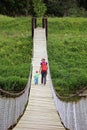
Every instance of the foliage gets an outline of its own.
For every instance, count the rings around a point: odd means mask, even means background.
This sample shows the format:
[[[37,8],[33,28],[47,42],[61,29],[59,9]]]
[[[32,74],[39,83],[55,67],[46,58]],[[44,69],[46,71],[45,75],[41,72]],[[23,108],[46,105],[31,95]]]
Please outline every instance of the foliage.
[[[31,33],[31,24],[30,18],[26,17],[17,18],[13,18],[1,15],[0,18],[0,69],[0,87],[6,90],[13,91],[19,91],[25,88],[26,84],[27,84],[30,68],[31,64],[32,48],[32,44]]]
[[[87,17],[87,11],[83,8],[75,7],[73,7],[69,9],[68,14],[69,16],[82,17]]]
[[[50,18],[48,19],[49,23],[49,27],[48,34],[49,34],[48,39],[48,55],[50,66],[52,77],[53,83],[57,92],[62,96],[69,96],[67,95],[73,94],[80,89],[84,88],[83,87],[87,86],[87,19],[85,18]]]
[[[74,0],[70,1],[70,0],[65,1],[67,0],[48,0],[47,5],[47,13],[54,16],[67,16],[68,14],[68,10],[72,7],[76,6],[76,1]]]
[[[21,0],[23,1],[17,0],[0,0],[0,14],[2,14],[10,16],[15,16],[26,15],[30,15],[35,16],[33,15],[39,16],[43,16],[45,13],[48,17],[48,15],[53,16],[71,16],[72,12],[73,14],[73,16],[77,16],[78,9],[80,11],[81,17],[82,15],[86,17],[87,11],[86,13],[87,9],[87,1],[85,0]],[[82,10],[82,14],[81,12]]]
[[[44,15],[46,11],[46,7],[44,3],[43,4],[43,0],[33,0],[33,4],[35,15],[38,17],[44,16]]]
[[[17,0],[0,0],[0,13],[3,14],[11,16],[13,16],[18,15],[16,16],[21,15],[26,15],[26,0],[21,0],[23,1]]]
[[[77,2],[79,6],[79,7],[83,7],[83,8],[87,9],[87,0],[77,0]]]

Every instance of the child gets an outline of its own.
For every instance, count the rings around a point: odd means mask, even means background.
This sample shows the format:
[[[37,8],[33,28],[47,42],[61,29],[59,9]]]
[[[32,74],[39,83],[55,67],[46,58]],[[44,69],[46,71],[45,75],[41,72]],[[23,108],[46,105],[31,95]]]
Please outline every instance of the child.
[[[37,70],[34,76],[34,82],[36,86],[38,83],[39,74]]]

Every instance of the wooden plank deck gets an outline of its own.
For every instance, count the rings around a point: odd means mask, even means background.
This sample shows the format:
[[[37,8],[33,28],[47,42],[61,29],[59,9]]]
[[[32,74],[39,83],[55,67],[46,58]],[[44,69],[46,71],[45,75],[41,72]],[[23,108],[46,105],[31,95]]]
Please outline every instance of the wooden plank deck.
[[[32,81],[30,93],[28,105],[24,114],[14,129],[15,130],[65,130],[65,129],[61,123],[60,118],[56,110],[55,104],[54,103],[50,86],[50,82],[49,73],[48,71],[47,79],[47,83],[46,85],[42,85],[40,82],[40,80],[41,76],[39,79],[39,83],[38,85],[34,85],[33,80],[33,75],[37,69],[38,70],[39,70],[41,58],[42,59],[44,56],[47,60],[46,43],[45,30],[39,28],[35,29],[34,40],[34,56],[32,60],[33,70],[32,77]]]

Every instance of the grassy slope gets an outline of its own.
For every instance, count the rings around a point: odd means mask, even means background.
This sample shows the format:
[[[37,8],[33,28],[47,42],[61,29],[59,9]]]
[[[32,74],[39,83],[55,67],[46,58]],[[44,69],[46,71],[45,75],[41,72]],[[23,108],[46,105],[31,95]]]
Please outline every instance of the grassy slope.
[[[57,92],[62,96],[66,96],[73,93],[77,90],[86,86],[87,84],[87,19],[85,18],[48,18],[48,52],[51,71],[53,83]],[[7,90],[14,91],[19,91],[25,87],[27,82],[28,77],[30,68],[32,50],[31,27],[31,18],[27,18],[23,17],[19,18],[12,18],[4,16],[0,16],[0,69],[0,87]]]
[[[74,93],[80,89],[86,86],[87,86],[87,18],[49,18],[48,21],[48,51],[50,66],[52,77],[53,83],[56,90],[61,96],[67,96],[70,94]]]
[[[25,87],[27,83],[28,77],[29,74],[31,61],[32,49],[31,28],[31,20],[32,19],[23,17],[17,18],[13,18],[5,16],[0,15],[0,87],[7,90],[14,91],[19,91]]]

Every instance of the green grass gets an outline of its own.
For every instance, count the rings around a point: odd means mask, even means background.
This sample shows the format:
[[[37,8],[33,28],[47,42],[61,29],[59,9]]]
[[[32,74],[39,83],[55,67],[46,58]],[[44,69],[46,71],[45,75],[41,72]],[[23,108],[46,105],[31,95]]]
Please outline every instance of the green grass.
[[[32,51],[32,47],[31,30],[31,18],[26,17],[14,18],[9,17],[0,15],[0,88],[10,91],[16,92],[20,91],[25,88],[25,87],[27,83],[30,70],[31,63]]]
[[[75,93],[86,86],[87,86],[87,18],[48,18],[48,40],[47,42],[48,56],[50,67],[52,78],[52,79],[55,89],[59,95],[64,97],[69,96]],[[25,87],[27,83],[31,64],[32,50],[31,26],[31,18],[27,17],[23,17],[13,18],[5,16],[0,15],[0,69],[0,88],[10,91],[16,92],[20,91],[25,88]],[[37,25],[41,27],[41,19],[36,20],[38,21]]]
[[[87,86],[87,18],[48,18],[48,45],[47,43],[48,49],[48,55],[50,66],[52,78],[53,83],[56,90],[58,94],[64,97],[73,94],[77,91],[78,91],[84,87]]]

